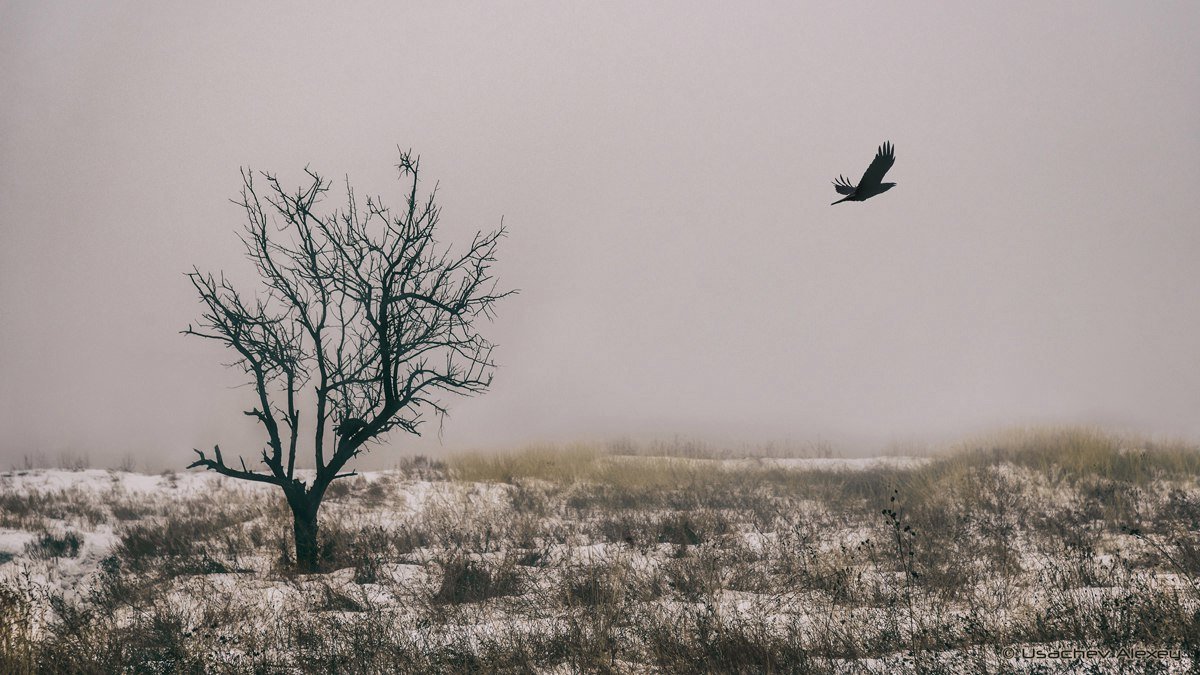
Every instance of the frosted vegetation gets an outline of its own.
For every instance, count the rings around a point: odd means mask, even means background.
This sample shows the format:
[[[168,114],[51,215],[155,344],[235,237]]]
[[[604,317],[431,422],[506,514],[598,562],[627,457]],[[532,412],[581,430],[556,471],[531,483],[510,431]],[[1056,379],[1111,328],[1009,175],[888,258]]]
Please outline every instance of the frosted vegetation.
[[[320,572],[295,574],[291,513],[277,489],[195,472],[150,476],[122,471],[15,469],[0,476],[0,672],[833,672],[1190,672],[1200,660],[1200,456],[1193,448],[1072,429],[1017,433],[975,441],[931,458],[845,459],[729,456],[703,448],[574,447],[403,461],[395,469],[335,482],[321,512]],[[1074,648],[1103,650],[1166,649],[1165,657],[1089,655],[1033,659],[1012,655]]]

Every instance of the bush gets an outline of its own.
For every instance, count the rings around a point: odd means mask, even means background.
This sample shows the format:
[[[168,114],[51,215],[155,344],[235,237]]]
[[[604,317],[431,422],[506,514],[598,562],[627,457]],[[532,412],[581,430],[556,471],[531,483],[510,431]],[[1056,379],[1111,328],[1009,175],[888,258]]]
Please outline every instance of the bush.
[[[72,531],[68,531],[62,535],[56,535],[44,530],[35,540],[28,543],[25,548],[26,553],[36,559],[71,558],[78,556],[82,541],[78,534]]]
[[[34,671],[34,648],[31,604],[28,597],[18,589],[5,583],[0,583],[0,673],[29,673]]]
[[[160,522],[139,521],[120,530],[120,539],[114,550],[114,554],[126,569],[135,572],[161,571],[170,576],[223,573],[230,571],[229,566],[212,554],[210,540],[232,523],[220,515],[209,518],[168,518]]]
[[[490,570],[481,563],[465,557],[456,557],[442,564],[443,575],[441,583],[432,599],[435,604],[455,604],[481,602],[495,597],[517,595],[520,591],[520,579],[512,564],[506,562],[494,570]]]
[[[392,534],[382,527],[367,527],[357,530],[343,529],[335,523],[325,527],[322,533],[319,560],[320,570],[329,571],[346,568],[354,568],[354,583],[374,583],[378,580],[379,562],[391,552],[393,540]]]

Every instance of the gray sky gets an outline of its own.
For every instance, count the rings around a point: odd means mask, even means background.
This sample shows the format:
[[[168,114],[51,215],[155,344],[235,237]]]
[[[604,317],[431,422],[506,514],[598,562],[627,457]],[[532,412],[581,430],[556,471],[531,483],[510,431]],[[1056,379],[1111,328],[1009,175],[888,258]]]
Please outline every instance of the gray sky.
[[[210,7],[218,3],[1,3],[0,25],[0,464],[74,451],[102,461],[126,453],[167,465],[186,463],[193,445],[256,454],[263,441],[242,411],[250,399],[218,347],[177,333],[200,313],[184,271],[194,264],[251,280],[237,241],[239,166],[273,170],[294,185],[306,165],[397,203],[396,144],[421,152],[427,178],[439,181],[446,238],[507,223],[498,273],[522,294],[504,302],[490,330],[501,366],[492,393],[453,404],[442,441],[395,439],[401,449],[511,446],[540,441],[677,435],[749,442],[835,438],[849,451],[1010,425],[1098,422],[1169,435],[1200,436],[1200,233],[1196,187],[1200,174],[1200,3],[990,3],[479,3],[360,3],[346,13],[327,3]],[[896,144],[895,189],[867,202],[832,206],[836,174],[858,178],[883,140]]]

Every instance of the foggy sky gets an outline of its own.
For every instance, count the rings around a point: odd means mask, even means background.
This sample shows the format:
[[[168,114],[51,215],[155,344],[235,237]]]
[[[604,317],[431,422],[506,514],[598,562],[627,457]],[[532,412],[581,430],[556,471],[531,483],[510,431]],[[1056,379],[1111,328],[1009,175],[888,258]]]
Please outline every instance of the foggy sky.
[[[296,186],[306,165],[397,204],[402,198],[394,167],[398,145],[420,152],[427,187],[439,182],[445,240],[505,223],[512,232],[499,251],[501,283],[521,293],[504,301],[485,334],[498,343],[495,387],[481,398],[453,400],[442,439],[394,437],[397,451],[517,446],[533,442],[681,436],[733,442],[836,440],[849,452],[1012,425],[1096,423],[1169,435],[1200,436],[1200,229],[1196,187],[1200,179],[1200,4],[1180,3],[711,3],[363,3],[341,12],[331,2],[212,8],[209,3],[4,3],[0,12],[0,467],[30,455],[86,454],[99,461],[127,453],[167,466],[183,465],[195,446],[256,455],[264,440],[242,411],[252,402],[219,346],[177,334],[201,312],[185,273],[193,264],[253,282],[237,239],[239,166],[270,170]],[[895,143],[894,190],[866,202],[832,206],[836,174],[858,178],[884,140]]]

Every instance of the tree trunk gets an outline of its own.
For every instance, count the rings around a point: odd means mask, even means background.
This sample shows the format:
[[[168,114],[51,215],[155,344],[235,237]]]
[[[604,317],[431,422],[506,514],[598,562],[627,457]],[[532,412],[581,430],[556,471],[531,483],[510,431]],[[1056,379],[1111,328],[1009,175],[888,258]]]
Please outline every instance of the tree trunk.
[[[295,544],[296,566],[300,572],[316,572],[318,565],[318,545],[317,540],[318,526],[317,515],[319,504],[303,493],[297,494],[288,494],[288,502],[293,514],[294,524],[293,528]]]

